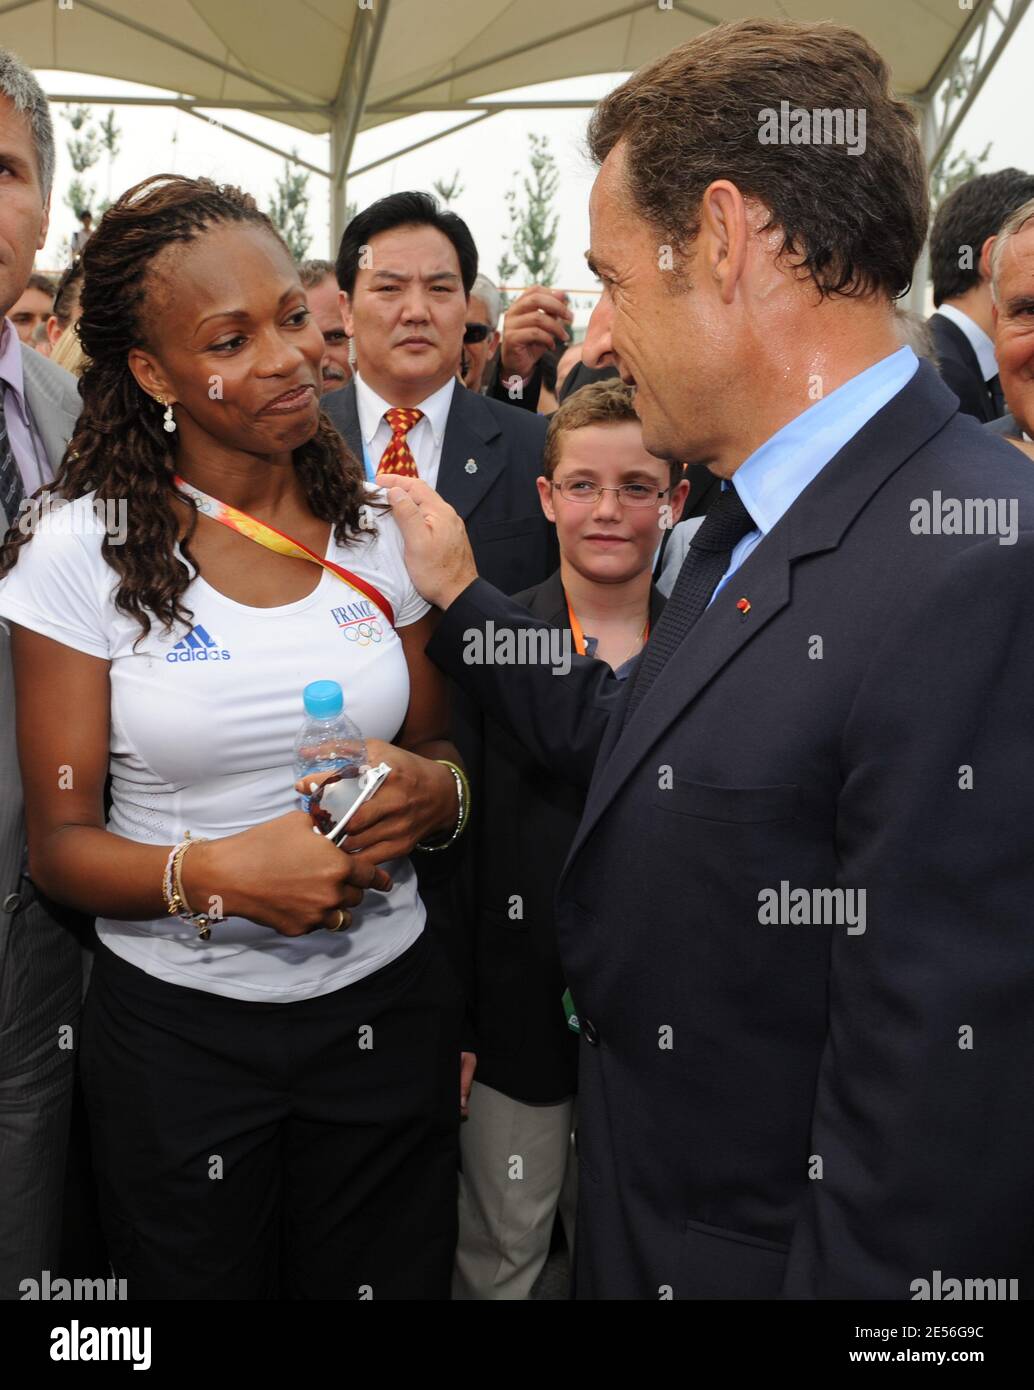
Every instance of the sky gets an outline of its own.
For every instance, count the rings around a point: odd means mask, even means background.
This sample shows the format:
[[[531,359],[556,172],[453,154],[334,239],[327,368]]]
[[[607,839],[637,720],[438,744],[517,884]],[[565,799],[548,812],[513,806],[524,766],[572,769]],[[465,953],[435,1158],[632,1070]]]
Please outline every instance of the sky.
[[[582,293],[575,297],[576,325],[584,324],[592,305],[593,280],[583,261],[588,242],[588,196],[595,173],[583,147],[588,109],[504,112],[349,181],[348,198],[363,206],[388,193],[409,188],[430,189],[432,179],[450,180],[458,169],[462,190],[450,206],[466,220],[478,245],[482,270],[494,281],[509,225],[504,194],[528,168],[528,134],[547,135],[560,173],[557,285]],[[103,199],[156,172],[175,172],[241,184],[266,208],[284,167],[283,159],[225,132],[209,122],[169,108],[114,107],[122,133],[121,148],[110,168],[104,158],[87,176]],[[1029,57],[1034,51],[1034,10],[1032,6],[961,126],[952,149],[978,153],[991,142],[986,171],[1010,165],[1029,167],[1033,162],[1029,129]],[[453,112],[412,116],[358,135],[351,167],[360,167],[465,118]],[[73,175],[66,147],[71,129],[57,104],[54,111],[58,150],[51,232],[36,264],[44,270],[63,267],[62,247],[78,224],[62,198]],[[329,159],[329,139],[305,134],[250,113],[220,110],[211,116],[325,168]],[[516,98],[596,100],[621,82],[625,74],[605,74],[537,85],[506,94]],[[47,93],[154,95],[155,89],[82,74],[43,71],[38,75]],[[314,174],[309,181],[309,256],[334,258],[329,244],[328,181]],[[112,108],[100,103],[92,109],[98,123]]]

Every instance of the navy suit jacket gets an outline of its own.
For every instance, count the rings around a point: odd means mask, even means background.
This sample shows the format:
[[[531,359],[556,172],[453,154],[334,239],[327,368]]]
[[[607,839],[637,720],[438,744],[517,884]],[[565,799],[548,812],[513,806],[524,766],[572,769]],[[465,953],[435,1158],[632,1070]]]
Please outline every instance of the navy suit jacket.
[[[1034,604],[1034,477],[1028,459],[965,416],[928,363],[916,375],[826,466],[715,598],[622,728],[627,689],[598,663],[578,659],[562,680],[545,667],[465,665],[462,632],[479,624],[526,625],[528,616],[479,578],[449,607],[428,649],[433,658],[508,725],[541,763],[589,784],[586,806],[557,890],[560,957],[583,1023],[579,1079],[580,1184],[575,1293],[582,1298],[909,1298],[919,1277],[1016,1277],[1028,1290],[1034,1280],[1034,1109],[1026,1101],[1034,1049],[1034,833]],[[1000,499],[1017,507],[1017,543],[981,534],[943,534],[945,500]],[[807,891],[811,923],[780,908],[771,924],[761,908],[783,886]]]
[[[463,517],[480,572],[488,581],[508,594],[544,581],[560,562],[554,529],[542,513],[535,482],[542,470],[542,454],[547,425],[544,418],[469,391],[456,382],[444,436],[436,490]],[[360,461],[363,453],[354,381],[322,398],[322,408]]]
[[[991,389],[983,377],[975,351],[963,332],[948,318],[935,312],[927,321],[937,355],[939,371],[944,381],[959,399],[962,412],[971,415],[983,423],[991,422],[1000,414]]]

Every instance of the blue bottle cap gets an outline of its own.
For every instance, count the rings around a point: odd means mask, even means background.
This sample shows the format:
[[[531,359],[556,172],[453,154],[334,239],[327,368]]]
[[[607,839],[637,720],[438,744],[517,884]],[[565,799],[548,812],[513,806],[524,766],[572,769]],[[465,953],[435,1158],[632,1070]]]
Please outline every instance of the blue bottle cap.
[[[303,700],[306,713],[311,717],[323,719],[332,718],[342,713],[344,705],[342,686],[336,681],[330,680],[320,680],[309,683],[303,690]]]

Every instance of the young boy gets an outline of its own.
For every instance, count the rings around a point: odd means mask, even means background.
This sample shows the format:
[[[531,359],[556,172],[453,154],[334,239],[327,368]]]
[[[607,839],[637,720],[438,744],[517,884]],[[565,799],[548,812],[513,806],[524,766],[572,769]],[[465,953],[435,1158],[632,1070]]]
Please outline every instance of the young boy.
[[[474,787],[471,834],[475,875],[467,934],[473,945],[474,1008],[478,1064],[461,1141],[460,1221],[453,1294],[458,1299],[526,1299],[549,1254],[554,1218],[559,1205],[571,1246],[574,1179],[572,1136],[578,1039],[565,1014],[563,975],[555,938],[552,905],[555,886],[581,815],[583,791],[565,779],[563,767],[544,769],[486,712],[479,713],[480,747],[464,751]],[[572,650],[607,661],[619,677],[627,675],[665,601],[650,582],[662,531],[678,522],[688,490],[680,465],[668,465],[645,452],[631,387],[611,378],[586,386],[568,398],[551,420],[544,451],[544,475],[537,480],[543,512],[556,525],[561,566],[548,580],[515,596],[534,616],[561,632]]]

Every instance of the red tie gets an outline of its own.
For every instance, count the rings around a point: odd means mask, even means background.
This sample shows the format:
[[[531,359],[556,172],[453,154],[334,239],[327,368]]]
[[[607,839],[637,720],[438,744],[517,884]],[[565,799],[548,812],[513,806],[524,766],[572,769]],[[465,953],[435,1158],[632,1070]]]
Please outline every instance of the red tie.
[[[385,412],[385,417],[392,430],[392,437],[381,458],[378,471],[382,473],[390,473],[413,477],[418,477],[418,471],[407,440],[408,431],[423,417],[423,412],[414,408],[394,407]]]

